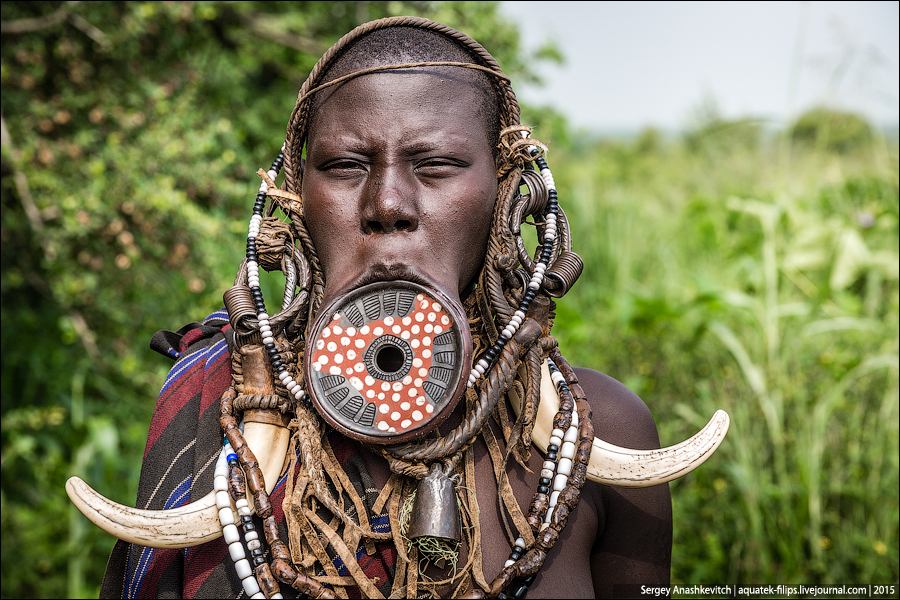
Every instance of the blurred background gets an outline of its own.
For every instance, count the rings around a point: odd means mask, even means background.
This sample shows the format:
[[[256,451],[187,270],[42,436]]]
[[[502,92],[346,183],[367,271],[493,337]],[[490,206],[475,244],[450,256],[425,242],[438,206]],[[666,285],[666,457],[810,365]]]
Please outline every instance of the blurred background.
[[[602,370],[627,384],[652,408],[664,446],[687,439],[720,407],[732,416],[731,430],[721,448],[701,469],[671,484],[675,518],[672,581],[679,584],[898,584],[898,140],[898,3],[738,3],[313,2],[2,2],[2,115],[2,597],[96,597],[113,539],[82,518],[64,495],[65,478],[77,474],[111,499],[133,505],[150,414],[170,362],[148,350],[151,334],[203,318],[218,307],[241,259],[246,224],[258,182],[255,171],[275,158],[300,85],[323,50],[359,23],[389,15],[414,14],[444,22],[478,39],[502,64],[523,100],[523,119],[544,142],[586,272],[560,305],[555,332],[570,362]]]

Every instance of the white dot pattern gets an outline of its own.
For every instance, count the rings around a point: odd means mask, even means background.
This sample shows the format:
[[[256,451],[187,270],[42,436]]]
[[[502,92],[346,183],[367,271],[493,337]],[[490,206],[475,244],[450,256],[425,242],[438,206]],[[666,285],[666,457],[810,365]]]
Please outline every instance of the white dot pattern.
[[[401,318],[389,316],[379,320],[374,320],[359,328],[348,327],[344,330],[340,326],[341,314],[337,311],[314,345],[312,366],[315,371],[340,372],[338,365],[345,363],[350,382],[367,400],[376,404],[375,429],[384,432],[402,432],[422,424],[434,411],[434,407],[426,397],[423,385],[429,374],[432,362],[432,337],[450,328],[453,322],[452,316],[440,304],[420,293],[416,298],[411,313]],[[407,341],[414,354],[411,370],[401,381],[389,382],[378,379],[369,374],[361,360],[370,344],[376,339],[386,334],[396,336]]]

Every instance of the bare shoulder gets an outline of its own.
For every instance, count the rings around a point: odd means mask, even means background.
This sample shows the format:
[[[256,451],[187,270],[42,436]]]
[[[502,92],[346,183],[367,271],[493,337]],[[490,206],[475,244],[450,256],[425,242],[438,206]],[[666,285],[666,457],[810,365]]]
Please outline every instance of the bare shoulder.
[[[641,586],[669,585],[672,532],[671,498],[667,484],[644,488],[618,488],[589,483],[584,491],[597,512],[599,525],[590,560],[594,592],[597,597],[633,597],[639,594]],[[576,368],[575,372],[592,408],[595,437],[618,446],[641,450],[660,448],[658,431],[650,410],[643,400],[614,378],[591,369]]]
[[[581,386],[592,408],[595,436],[607,442],[620,446],[643,450],[660,448],[657,428],[651,412],[643,400],[619,381],[605,374],[595,370],[575,367],[574,370]]]

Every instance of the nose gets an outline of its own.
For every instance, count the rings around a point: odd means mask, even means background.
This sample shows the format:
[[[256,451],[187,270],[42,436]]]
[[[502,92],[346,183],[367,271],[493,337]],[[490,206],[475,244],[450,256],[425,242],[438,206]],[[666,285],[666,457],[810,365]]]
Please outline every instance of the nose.
[[[395,168],[389,168],[371,178],[367,184],[363,201],[364,203],[361,216],[362,231],[367,234],[389,234],[399,232],[410,232],[416,230],[419,225],[417,200],[415,194],[415,186],[410,182]]]

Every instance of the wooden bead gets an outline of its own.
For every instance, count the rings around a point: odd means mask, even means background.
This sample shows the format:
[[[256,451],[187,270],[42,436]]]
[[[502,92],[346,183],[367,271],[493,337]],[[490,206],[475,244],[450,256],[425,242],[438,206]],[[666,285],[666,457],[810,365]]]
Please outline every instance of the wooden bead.
[[[265,596],[268,598],[280,591],[279,588],[278,583],[273,574],[269,565],[264,563],[256,568],[255,572],[257,580]]]
[[[580,499],[580,490],[571,485],[566,487],[561,493],[558,499],[558,505],[565,505],[571,509],[574,509]]]
[[[582,388],[575,378],[574,382],[567,379],[567,383],[574,398],[587,398]]]
[[[569,478],[569,485],[574,487],[580,491],[583,487],[587,479],[587,463],[576,463],[573,469],[573,471]]]
[[[244,498],[246,495],[245,481],[243,472],[239,467],[230,468],[229,481],[230,491],[232,498]]]
[[[550,523],[550,528],[560,531],[566,526],[571,507],[560,501],[555,508]],[[577,506],[577,499],[575,503]]]
[[[529,510],[529,515],[535,515],[539,525],[549,505],[549,498],[547,494],[541,493],[536,493],[533,497]]]
[[[273,509],[268,497],[268,494],[262,493],[254,496],[254,504],[257,515],[261,518],[265,519],[273,514]]]
[[[491,589],[488,593],[488,596],[492,598],[496,598],[500,596],[505,588],[511,583],[516,574],[515,566],[505,567],[498,575],[491,584]]]
[[[255,496],[265,491],[264,480],[261,472],[258,468],[254,469],[250,468],[247,473],[247,484],[251,493]]]
[[[263,529],[266,536],[266,539],[273,553],[273,556],[277,556],[275,553],[275,546],[277,542],[280,542],[278,528],[274,516],[271,516],[263,519]]]
[[[243,440],[243,436],[241,440],[242,442],[241,447],[239,448],[233,444],[232,445],[244,469],[249,471],[254,469],[259,470],[259,466],[252,452]]]
[[[554,416],[553,425],[554,429],[559,429],[565,432],[568,430],[571,424],[571,416],[567,410],[566,412],[562,402],[561,401],[559,412]]]
[[[517,577],[528,577],[537,573],[543,565],[546,559],[546,552],[538,548],[532,548],[516,563]]]
[[[534,534],[536,534],[539,532],[541,524],[543,523],[543,517],[533,514],[529,514],[526,518],[527,523],[531,528]]]
[[[302,574],[297,574],[291,584],[298,592],[309,595],[314,598],[330,599],[337,597],[332,591],[315,581],[308,578]]]
[[[541,534],[537,542],[537,546],[544,551],[548,551],[553,548],[559,537],[559,532],[551,526],[545,529]]]
[[[288,547],[286,543],[279,539],[270,545],[270,549],[273,557],[282,559],[283,560],[290,561],[290,553]]]
[[[224,416],[220,417],[220,425],[225,433],[229,435],[231,432],[238,431],[238,425],[234,417],[229,415]],[[231,439],[229,436],[229,442]]]
[[[240,449],[245,448],[246,447],[246,443],[233,418],[230,418],[234,425],[234,427],[225,430],[226,436],[232,446],[233,451],[240,459]]]
[[[288,562],[280,558],[276,558],[271,563],[271,571],[277,580],[292,586],[298,575],[293,569]]]
[[[236,393],[233,387],[229,387],[223,394],[220,399],[220,415],[223,417],[232,415],[233,409],[233,402],[236,397]]]

